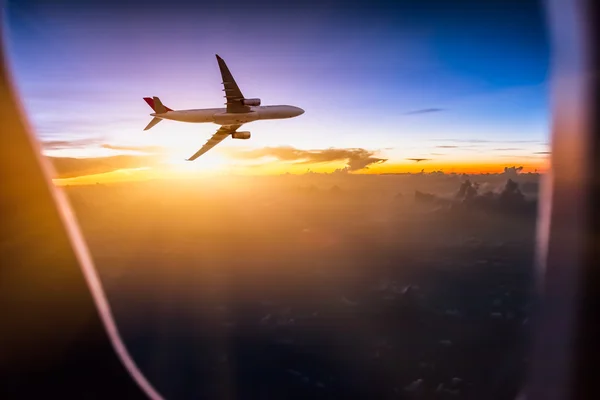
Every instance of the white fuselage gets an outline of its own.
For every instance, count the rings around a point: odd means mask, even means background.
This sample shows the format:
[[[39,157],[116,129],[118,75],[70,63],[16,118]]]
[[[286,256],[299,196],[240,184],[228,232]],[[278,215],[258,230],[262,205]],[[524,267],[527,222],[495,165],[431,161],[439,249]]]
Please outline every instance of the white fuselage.
[[[227,113],[226,108],[197,109],[168,111],[160,114],[153,113],[149,115],[162,119],[193,123],[214,123],[220,125],[230,125],[243,124],[258,120],[286,119],[298,116],[305,112],[301,108],[287,105],[275,105],[271,106],[262,106],[250,107],[250,111],[246,113]]]

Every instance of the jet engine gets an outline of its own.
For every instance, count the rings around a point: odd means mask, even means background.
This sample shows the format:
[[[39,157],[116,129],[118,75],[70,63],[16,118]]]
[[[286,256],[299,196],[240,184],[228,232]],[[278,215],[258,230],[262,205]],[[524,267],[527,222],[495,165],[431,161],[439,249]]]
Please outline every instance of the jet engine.
[[[242,99],[242,104],[245,106],[260,106],[261,102],[262,101],[258,98],[254,98],[250,99]]]
[[[239,131],[241,132],[236,132],[232,133],[232,138],[235,139],[244,139],[242,140],[250,139],[251,135],[252,134],[248,131]]]

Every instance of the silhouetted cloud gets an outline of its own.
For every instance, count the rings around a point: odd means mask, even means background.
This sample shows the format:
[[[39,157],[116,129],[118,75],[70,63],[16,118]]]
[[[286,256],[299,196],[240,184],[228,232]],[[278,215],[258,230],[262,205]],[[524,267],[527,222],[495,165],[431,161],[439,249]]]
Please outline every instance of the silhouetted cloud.
[[[523,166],[515,167],[517,166],[514,166],[510,167],[505,167],[504,170],[504,175],[506,175],[513,178],[517,177],[517,176],[524,168]]]
[[[405,115],[411,115],[420,114],[433,113],[445,111],[444,109],[438,108],[426,108],[428,109],[423,109],[410,111],[405,113]]]
[[[298,164],[306,164],[321,163],[345,160],[347,161],[347,167],[349,171],[354,171],[366,168],[370,165],[382,163],[387,161],[387,159],[373,157],[374,152],[359,148],[341,149],[329,148],[331,149],[305,150],[298,149],[291,147],[266,147],[261,149],[234,151],[233,155],[235,158],[246,159],[257,159],[265,157],[274,157],[282,161],[294,161]]]
[[[415,204],[428,205],[438,207],[435,211],[438,215],[445,215],[458,218],[466,222],[470,217],[468,213],[472,210],[477,209],[492,213],[502,213],[515,214],[535,218],[537,205],[536,200],[527,199],[516,181],[508,177],[504,185],[493,190],[489,190],[489,184],[480,184],[467,179],[461,182],[458,191],[454,193],[453,199],[448,196],[439,196],[434,194],[415,191]],[[538,188],[536,182],[525,182],[530,195],[536,192]],[[521,168],[512,167],[504,169],[516,174]]]
[[[551,152],[549,151],[541,151],[539,152],[535,152],[532,154],[547,155],[551,154]]]
[[[418,163],[419,162],[424,161],[428,161],[432,159],[422,158],[407,158],[407,160],[414,161]]]
[[[88,175],[104,173],[110,172],[122,169],[127,169],[149,167],[155,164],[157,158],[154,156],[142,156],[120,155],[118,156],[87,158],[48,157],[54,167],[56,174],[56,178],[70,178]]]

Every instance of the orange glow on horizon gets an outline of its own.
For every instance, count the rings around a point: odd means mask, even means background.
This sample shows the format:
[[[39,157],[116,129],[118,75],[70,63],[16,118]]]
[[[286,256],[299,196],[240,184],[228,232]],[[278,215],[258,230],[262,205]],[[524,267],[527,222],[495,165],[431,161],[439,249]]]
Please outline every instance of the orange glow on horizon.
[[[523,172],[536,172],[543,173],[547,171],[549,167],[549,159],[541,159],[537,160],[512,160],[509,162],[496,162],[486,161],[460,163],[420,162],[419,163],[408,161],[401,163],[387,163],[374,165],[365,170],[357,171],[357,173],[375,174],[398,173],[419,173],[422,169],[426,173],[437,171],[441,171],[445,173],[485,174],[490,172],[490,174],[503,172],[505,167],[518,167],[523,166]]]
[[[245,175],[254,176],[279,175],[289,173],[295,175],[300,175],[308,172],[321,173],[332,173],[345,168],[346,162],[310,164],[277,162],[273,162],[250,165],[231,163],[215,157],[206,159],[204,163],[189,162],[185,161],[166,164],[160,166],[145,168],[122,169],[105,173],[85,175],[77,177],[60,179],[54,179],[55,184],[60,186],[67,185],[84,185],[100,183],[110,183],[156,179],[182,179],[206,176],[231,175]],[[416,163],[412,161],[377,164],[372,165],[365,169],[349,172],[353,174],[387,174],[420,173],[423,169],[426,174],[437,171],[446,173],[471,174],[502,173],[505,167],[523,166],[523,173],[534,172],[544,173],[548,170],[549,164],[548,158],[525,162],[508,162],[498,163],[486,162],[456,163],[424,162]]]

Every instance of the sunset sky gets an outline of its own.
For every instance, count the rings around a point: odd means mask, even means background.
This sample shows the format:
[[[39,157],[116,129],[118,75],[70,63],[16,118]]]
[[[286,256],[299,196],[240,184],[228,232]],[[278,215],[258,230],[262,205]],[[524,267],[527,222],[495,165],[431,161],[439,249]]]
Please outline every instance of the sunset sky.
[[[293,2],[243,1],[212,2],[156,1],[56,1],[21,0],[8,2],[7,40],[13,73],[30,119],[47,152],[71,177],[126,169],[109,177],[164,176],[173,173],[301,173],[308,169],[325,173],[344,167],[359,174],[443,170],[449,172],[501,171],[505,166],[524,165],[526,170],[544,169],[548,149],[549,109],[548,101],[549,49],[543,14],[535,1],[443,1],[425,0],[385,2],[377,0],[351,6],[342,0]],[[141,98],[156,95],[172,109],[221,107],[221,80],[214,54],[224,57],[245,96],[262,98],[263,104],[288,104],[302,107],[307,113],[295,119],[253,122],[243,127],[253,133],[250,141],[227,140],[191,164],[182,160],[192,154],[218,129],[215,124],[186,124],[165,120],[148,132],[143,131],[152,111]],[[430,159],[416,164],[407,158]]]

